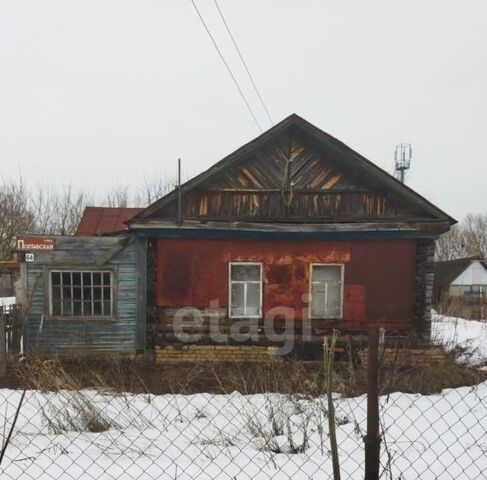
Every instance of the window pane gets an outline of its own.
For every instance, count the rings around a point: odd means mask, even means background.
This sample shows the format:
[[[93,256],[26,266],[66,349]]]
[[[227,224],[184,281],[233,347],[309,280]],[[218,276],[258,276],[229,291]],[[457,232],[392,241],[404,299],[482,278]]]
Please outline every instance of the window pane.
[[[233,283],[231,287],[231,316],[244,316],[244,284],[237,284]]]
[[[103,310],[103,315],[110,316],[111,314],[111,302],[109,301],[104,301],[103,304],[104,312]]]
[[[81,294],[82,290],[81,287],[73,287],[73,299],[77,301],[81,301]]]
[[[103,290],[103,296],[104,300],[110,300],[111,298],[111,289],[108,287],[104,287]]]
[[[238,265],[231,265],[231,280],[236,281],[247,281],[245,280],[260,281],[260,265],[249,265],[242,264]]]
[[[62,307],[63,309],[62,314],[65,315],[72,315],[72,310],[71,303],[70,299],[63,299]]]
[[[95,301],[93,304],[93,314],[96,315],[101,315],[102,313],[101,302],[99,301]]]
[[[70,272],[62,272],[62,281],[63,285],[71,285],[71,276]]]
[[[81,302],[78,301],[73,303],[73,315],[81,315],[82,311],[81,310]]]
[[[326,293],[313,293],[312,298],[311,312],[313,318],[326,318],[325,314],[326,298]]]
[[[256,316],[260,315],[260,290],[261,286],[260,283],[247,283],[247,302],[246,315],[251,316]]]
[[[94,272],[93,275],[93,285],[95,285],[100,286],[101,284],[102,275],[103,274]]]
[[[341,282],[341,267],[336,265],[313,265],[313,282]]]
[[[328,288],[327,297],[327,301],[325,313],[325,318],[340,318],[341,298],[341,285],[334,282],[329,284]]]
[[[93,314],[91,301],[86,301],[86,299],[83,303],[83,314],[86,316],[92,316]]]
[[[53,287],[52,290],[52,297],[53,301],[58,301],[58,303],[61,299],[61,288],[59,287]]]
[[[110,286],[111,284],[111,280],[110,278],[111,276],[109,272],[105,272],[104,274],[103,272],[103,285],[106,286]]]
[[[62,290],[63,301],[69,301],[70,303],[71,297],[71,288],[69,287],[63,287]]]
[[[57,316],[61,315],[61,302],[59,301],[53,301],[53,310],[52,314],[55,316]]]
[[[101,290],[103,290],[99,287],[94,287],[93,290],[93,296],[94,300],[101,300]]]
[[[52,282],[53,287],[54,285],[59,286],[61,283],[61,276],[59,272],[52,272],[51,276]]]
[[[325,293],[327,288],[327,282],[313,282],[312,285],[312,293]]]
[[[83,274],[83,284],[84,286],[91,285],[92,281],[91,280],[91,273],[87,272],[86,272],[84,273]]]
[[[81,285],[81,273],[79,272],[73,272],[72,276],[73,278],[73,285]]]

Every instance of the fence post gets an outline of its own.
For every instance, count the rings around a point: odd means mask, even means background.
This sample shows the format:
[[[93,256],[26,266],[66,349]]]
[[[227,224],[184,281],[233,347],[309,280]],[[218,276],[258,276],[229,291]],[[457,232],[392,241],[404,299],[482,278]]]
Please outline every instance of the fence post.
[[[21,307],[18,305],[13,306],[12,315],[11,325],[12,333],[12,341],[10,346],[9,355],[19,355],[21,350],[21,338],[22,332],[21,333],[22,324]]]
[[[364,438],[365,446],[365,480],[378,480],[380,467],[380,444],[381,440],[379,428],[379,377],[378,373],[379,369],[379,329],[375,327],[368,330],[368,383],[367,406],[367,433]]]
[[[7,357],[7,350],[6,341],[7,343],[6,334],[6,319],[5,310],[0,306],[0,378],[5,378],[7,369],[6,363]]]

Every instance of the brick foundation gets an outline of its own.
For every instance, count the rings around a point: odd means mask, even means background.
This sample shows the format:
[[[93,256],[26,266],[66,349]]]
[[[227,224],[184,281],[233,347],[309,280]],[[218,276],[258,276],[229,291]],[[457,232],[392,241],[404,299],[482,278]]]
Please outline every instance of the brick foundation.
[[[401,348],[398,350],[394,348],[387,348],[381,358],[381,366],[390,367],[395,366],[397,368],[426,367],[434,365],[436,366],[444,364],[445,360],[445,355],[440,348]],[[367,364],[367,350],[363,350],[360,354],[361,360],[365,367]]]
[[[177,348],[172,346],[162,348],[158,346],[155,351],[156,362],[166,363],[171,362],[199,362],[203,361],[208,362],[258,362],[279,361],[280,357],[277,354],[277,347],[245,346],[223,345],[211,346],[213,345],[188,345]]]

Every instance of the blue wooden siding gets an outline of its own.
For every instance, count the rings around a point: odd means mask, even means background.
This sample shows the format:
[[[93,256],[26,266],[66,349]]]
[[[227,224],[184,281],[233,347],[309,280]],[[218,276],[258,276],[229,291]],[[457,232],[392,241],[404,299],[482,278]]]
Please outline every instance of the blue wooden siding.
[[[27,305],[31,304],[26,317],[26,331],[27,349],[33,349],[40,353],[111,353],[134,354],[140,346],[137,336],[137,254],[135,237],[56,237],[56,249],[49,252],[35,252],[35,262],[24,263],[22,273],[27,293]],[[78,268],[113,269],[115,278],[114,319],[106,320],[73,317],[60,320],[49,318],[49,297],[48,293],[49,270],[54,269],[76,270]],[[124,239],[127,244],[101,267],[96,263],[107,257]]]

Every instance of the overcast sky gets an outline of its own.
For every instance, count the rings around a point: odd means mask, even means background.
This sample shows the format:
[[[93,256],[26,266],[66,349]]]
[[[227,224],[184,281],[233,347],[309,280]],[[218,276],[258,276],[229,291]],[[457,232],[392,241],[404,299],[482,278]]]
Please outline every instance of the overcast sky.
[[[182,157],[185,174],[197,174],[260,133],[224,67],[189,0],[0,0],[0,177],[24,176],[29,184],[48,183],[55,186],[67,183],[102,194],[108,184],[139,184],[146,175],[175,174],[177,157]],[[414,153],[408,184],[459,220],[469,212],[487,211],[487,1],[483,0],[320,0],[218,0],[275,122],[294,112],[340,139],[383,168],[392,171],[394,146],[401,142],[412,142]],[[219,17],[213,0],[195,0],[264,128],[270,126]]]

